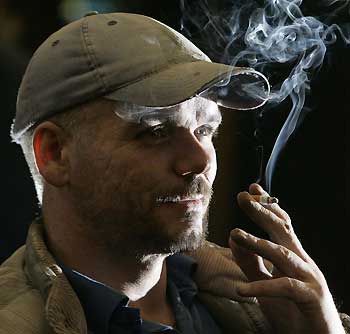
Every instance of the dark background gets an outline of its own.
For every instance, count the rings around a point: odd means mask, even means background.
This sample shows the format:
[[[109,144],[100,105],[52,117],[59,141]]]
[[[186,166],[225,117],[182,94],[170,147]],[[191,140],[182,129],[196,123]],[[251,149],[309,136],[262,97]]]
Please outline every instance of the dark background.
[[[350,277],[348,229],[349,219],[348,200],[349,178],[349,147],[347,135],[348,119],[348,100],[350,96],[349,48],[340,40],[329,48],[324,64],[312,82],[312,92],[307,98],[305,109],[308,113],[280,155],[272,181],[272,194],[279,198],[281,206],[291,215],[294,227],[306,250],[318,264],[325,275],[331,290],[341,310],[350,313],[350,291],[346,283]],[[80,17],[88,10],[133,12],[148,15],[160,20],[176,29],[181,30],[181,1],[112,1],[52,0],[48,1],[0,0],[0,96],[1,100],[0,123],[1,129],[2,207],[0,215],[3,226],[0,239],[0,262],[6,258],[19,246],[23,244],[28,226],[33,217],[39,213],[34,188],[19,146],[11,143],[9,133],[15,110],[16,95],[20,80],[30,56],[38,45],[50,34],[68,21]],[[265,236],[240,211],[235,199],[236,194],[258,178],[259,172],[258,146],[264,146],[264,161],[265,165],[277,135],[290,109],[290,101],[285,102],[265,112],[259,118],[258,113],[223,110],[224,120],[219,136],[216,140],[219,170],[215,185],[215,194],[212,205],[210,220],[210,240],[226,246],[229,232],[233,227],[240,227],[261,236]],[[218,56],[206,48],[206,40],[200,32],[192,30],[190,38],[214,59]],[[323,16],[327,10],[310,1],[304,3],[304,13]],[[214,9],[224,8],[228,1],[220,0],[208,2],[200,1],[190,2],[200,10],[204,4]],[[330,19],[334,22],[345,23],[349,22],[350,15],[346,7],[340,14]]]

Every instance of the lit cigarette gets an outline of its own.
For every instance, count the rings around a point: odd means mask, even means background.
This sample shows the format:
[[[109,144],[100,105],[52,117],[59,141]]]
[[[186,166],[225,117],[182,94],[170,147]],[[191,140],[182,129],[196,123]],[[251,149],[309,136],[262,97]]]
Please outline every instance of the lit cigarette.
[[[250,195],[252,198],[261,204],[272,204],[276,203],[276,205],[279,201],[278,198],[274,197],[272,197],[264,195]]]

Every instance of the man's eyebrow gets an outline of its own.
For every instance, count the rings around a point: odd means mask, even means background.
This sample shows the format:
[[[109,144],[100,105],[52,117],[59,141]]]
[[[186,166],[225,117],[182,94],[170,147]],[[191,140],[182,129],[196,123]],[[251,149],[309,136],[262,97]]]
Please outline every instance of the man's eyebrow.
[[[120,135],[127,138],[131,136],[132,136],[138,132],[143,129],[142,125],[138,123],[129,122],[125,122],[119,129]]]
[[[174,118],[170,117],[158,117],[149,117],[141,118],[139,122],[126,122],[122,125],[120,130],[124,134],[130,134],[161,124],[168,126],[172,126],[176,127],[178,126],[177,122]],[[222,115],[219,108],[212,109],[204,108],[198,108],[197,111],[197,121],[208,123],[216,123],[220,124],[222,121]]]
[[[151,128],[160,124],[165,124],[163,125],[171,126],[171,120],[161,121],[154,119],[150,122],[146,122],[141,120],[141,121],[137,123],[135,122],[126,122],[121,128],[121,135],[127,137],[131,137],[136,134],[143,131]]]

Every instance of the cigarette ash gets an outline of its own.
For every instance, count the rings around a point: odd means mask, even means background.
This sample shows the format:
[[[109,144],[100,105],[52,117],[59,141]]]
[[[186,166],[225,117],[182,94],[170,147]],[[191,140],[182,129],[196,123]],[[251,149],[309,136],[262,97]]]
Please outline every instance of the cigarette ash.
[[[288,98],[292,101],[292,107],[286,120],[277,138],[265,170],[265,184],[267,191],[271,192],[271,182],[274,170],[279,154],[303,118],[305,112],[310,108],[304,108],[306,96],[310,91],[310,83],[323,64],[328,48],[340,38],[347,44],[350,44],[349,33],[349,26],[331,23],[338,13],[349,8],[349,1],[335,0],[326,0],[320,3],[328,14],[320,16],[305,16],[302,10],[303,0],[265,0],[261,7],[261,2],[248,0],[236,0],[226,1],[222,8],[206,0],[199,1],[181,0],[182,16],[181,27],[184,34],[191,38],[215,60],[235,66],[248,66],[266,75],[272,84],[270,97],[267,105],[259,111],[261,115]],[[280,74],[276,81],[276,73]]]

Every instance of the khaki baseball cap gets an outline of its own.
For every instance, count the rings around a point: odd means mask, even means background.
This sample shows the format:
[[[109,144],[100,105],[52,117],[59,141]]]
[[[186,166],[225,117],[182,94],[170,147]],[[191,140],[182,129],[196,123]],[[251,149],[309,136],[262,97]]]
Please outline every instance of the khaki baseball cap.
[[[269,86],[267,79],[260,73],[250,68],[241,68],[213,62],[200,50],[182,35],[164,24],[149,17],[137,14],[121,13],[96,14],[86,16],[65,26],[46,39],[33,55],[27,68],[20,86],[17,101],[17,110],[11,132],[13,140],[18,142],[22,134],[34,125],[56,114],[99,97],[105,97],[112,100],[123,101],[142,106],[155,107],[173,106],[197,95],[205,96],[214,100],[219,104],[234,109],[254,109],[264,104],[268,98]]]

